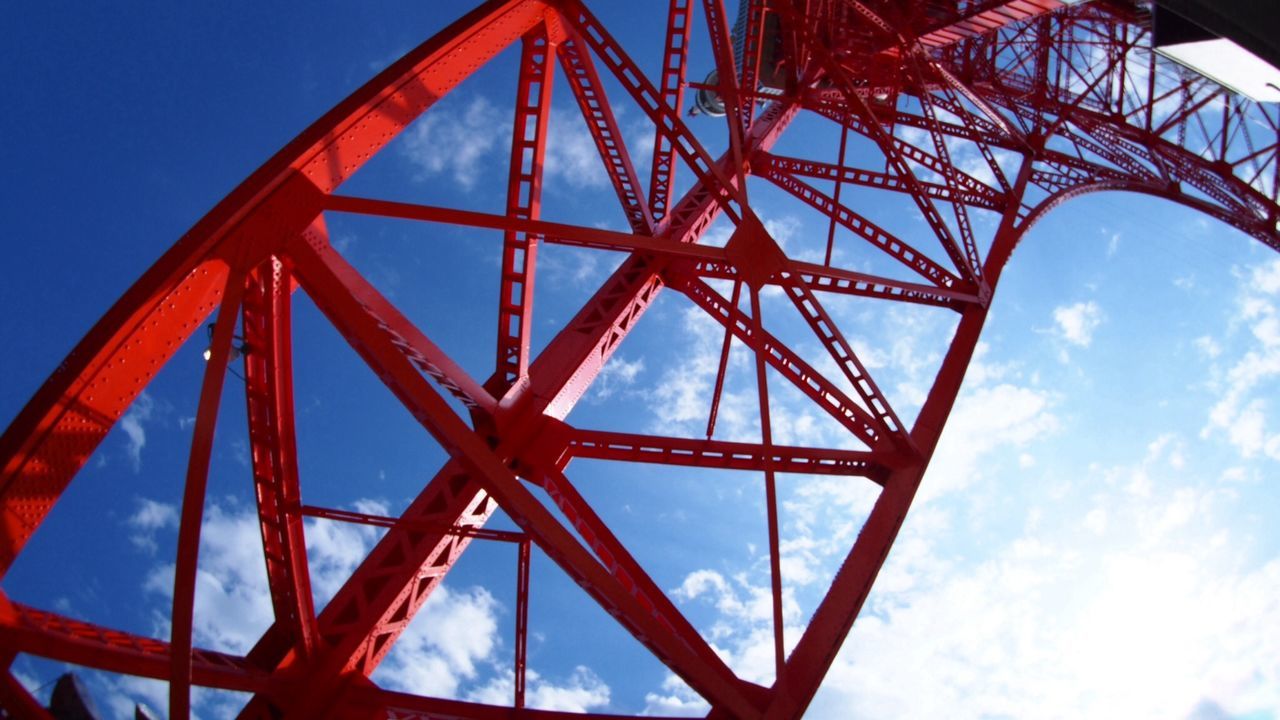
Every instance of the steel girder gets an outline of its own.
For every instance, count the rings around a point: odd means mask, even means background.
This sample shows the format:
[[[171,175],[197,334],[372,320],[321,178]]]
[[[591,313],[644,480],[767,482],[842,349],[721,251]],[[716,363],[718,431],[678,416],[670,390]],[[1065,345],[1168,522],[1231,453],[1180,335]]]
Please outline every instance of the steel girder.
[[[796,718],[803,714],[855,620],[906,516],[972,359],[1001,270],[1026,230],[1050,208],[1085,191],[1120,188],[1160,195],[1216,216],[1277,249],[1278,114],[1159,65],[1140,19],[1117,3],[1063,7],[1053,0],[970,3],[785,0],[750,3],[743,57],[735,57],[723,1],[702,2],[728,113],[728,149],[714,158],[682,117],[693,2],[669,1],[659,81],[653,84],[581,0],[490,0],[394,64],[300,135],[201,220],[107,312],[0,438],[0,573],[9,568],[93,450],[176,349],[217,313],[185,482],[169,642],[145,638],[0,598],[0,644],[9,663],[22,652],[170,682],[170,715],[187,716],[192,684],[253,692],[245,717],[511,718],[513,709],[385,692],[367,679],[470,543],[476,540],[515,542],[519,548],[514,713],[551,720],[566,714],[524,709],[530,545],[535,544],[711,707],[711,717]],[[713,468],[763,475],[769,526],[776,681],[768,688],[738,678],[580,494],[565,471],[574,458]],[[451,459],[398,518],[303,505],[294,433],[290,325],[291,295],[299,286]],[[352,213],[492,229],[503,233],[496,364],[492,378],[473,379],[331,247],[323,219],[330,213]],[[338,187],[371,157],[477,68],[517,42],[520,50],[505,214],[496,215],[338,194]],[[201,649],[193,644],[195,577],[210,451],[238,319],[247,346],[244,381],[255,493],[275,623],[243,658]],[[711,315],[726,332],[705,438],[656,437],[571,427],[564,419],[661,291],[668,286]],[[788,653],[782,621],[776,473],[847,475],[876,483],[880,497],[803,633]],[[957,312],[959,322],[923,407],[910,425],[902,421],[821,299],[826,292],[933,306]],[[559,63],[632,232],[543,221],[539,209],[555,62]],[[626,254],[626,259],[535,359],[529,342],[539,243],[556,243]],[[388,531],[321,612],[313,606],[302,525],[305,516],[377,525]],[[788,258],[751,209],[747,179],[768,179],[818,213],[832,228],[823,265]],[[767,366],[847,430],[857,450],[775,445],[770,433]],[[760,443],[728,442],[712,437],[732,339],[754,352],[762,432]],[[909,195],[938,245],[914,248],[842,201],[843,184]],[[758,295],[768,285],[781,289],[838,372],[828,378],[765,326]],[[842,134],[838,158],[793,158],[771,150],[801,111],[827,118]],[[832,266],[830,244],[837,225],[919,277],[910,282]],[[604,85],[615,86],[656,128],[649,182],[636,172]],[[766,15],[776,15],[788,59],[782,95],[757,94]],[[881,152],[882,167],[859,167],[844,152],[848,134],[861,135]],[[0,697],[13,712],[38,713],[34,701],[9,674]],[[1000,214],[984,257],[968,214],[972,208]],[[984,164],[987,181],[954,166],[953,143],[971,145]],[[723,248],[698,244],[721,214],[737,228]],[[482,527],[499,506],[521,527],[515,534]],[[677,164],[692,174],[689,191],[675,198]],[[906,143],[895,126],[923,131],[928,143]],[[543,489],[567,526],[529,490]],[[722,296],[708,281],[732,282],[732,299]],[[829,195],[800,178],[835,184]]]

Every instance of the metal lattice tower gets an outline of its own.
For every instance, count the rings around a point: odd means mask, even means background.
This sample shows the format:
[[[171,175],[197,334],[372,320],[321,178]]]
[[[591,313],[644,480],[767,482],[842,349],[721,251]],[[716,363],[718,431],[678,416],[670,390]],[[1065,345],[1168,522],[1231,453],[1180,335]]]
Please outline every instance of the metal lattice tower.
[[[166,643],[0,598],[0,646],[8,663],[20,652],[170,682],[172,717],[187,717],[193,684],[252,693],[245,718],[559,718],[564,714],[523,709],[529,554],[534,544],[711,706],[714,718],[794,718],[802,716],[862,606],[912,502],[974,354],[1001,271],[1024,233],[1051,209],[1086,192],[1121,189],[1166,198],[1215,217],[1279,251],[1280,114],[1158,57],[1152,50],[1149,7],[1121,0],[1065,5],[1052,0],[748,0],[737,32],[722,0],[700,2],[709,37],[691,38],[695,1],[669,0],[660,72],[647,75],[581,0],[491,0],[409,53],[307,129],[205,216],[110,309],[37,393],[0,440],[0,572],[7,570],[105,435],[180,345],[216,317],[185,480],[170,639]],[[737,677],[574,488],[570,466],[575,458],[716,468],[763,476],[770,544],[777,684],[765,688]],[[290,306],[300,288],[451,458],[396,519],[303,504],[294,433]],[[486,229],[504,238],[493,376],[471,378],[337,252],[327,238],[325,217],[341,212]],[[384,691],[367,679],[469,544],[476,539],[513,542],[519,554],[514,716],[509,709]],[[362,165],[478,68],[512,45],[520,47],[505,215],[352,196],[341,187]],[[227,365],[242,345],[253,476],[275,622],[245,657],[193,647],[194,582],[211,447]],[[661,292],[681,293],[724,327],[724,346],[705,439],[635,435],[570,426],[564,419]],[[793,650],[784,652],[775,478],[778,473],[844,475],[880,486],[874,508]],[[939,307],[957,313],[958,323],[922,409],[910,426],[901,420],[821,300],[833,294]],[[552,87],[561,82],[577,101],[631,232],[543,221],[540,211]],[[626,260],[535,358],[529,350],[537,247],[547,242],[626,254]],[[302,524],[307,516],[384,526],[388,532],[322,612],[313,607]],[[747,178],[770,183],[805,204],[830,230],[824,264],[788,258],[752,209]],[[767,370],[786,380],[857,440],[859,450],[776,445],[770,433]],[[762,436],[756,444],[713,437],[731,338],[754,351]],[[845,152],[821,159],[775,155],[774,146],[801,113],[815,114],[878,148],[878,162],[859,167]],[[842,187],[868,187],[909,197],[935,241],[912,246],[840,199]],[[768,327],[759,305],[765,287],[781,288],[839,373],[825,377]],[[830,242],[838,227],[864,242],[860,250],[899,263],[910,281],[849,270],[831,262]],[[725,148],[705,147],[686,116],[690,86],[713,94],[725,106]],[[614,109],[625,104],[657,127],[649,178],[641,178],[620,132]],[[718,70],[713,86],[687,82],[688,50],[706,41]],[[35,700],[7,673],[0,698],[16,714],[40,715]],[[720,215],[736,228],[724,248],[699,243]],[[983,172],[967,173],[951,160],[958,146],[978,151]],[[519,533],[483,527],[498,506],[517,522]],[[969,217],[977,209],[999,216],[989,237]],[[691,173],[691,189],[676,197],[675,173]],[[543,489],[570,527],[530,491]],[[626,94],[606,99],[606,83]],[[927,139],[908,143],[901,128]]]

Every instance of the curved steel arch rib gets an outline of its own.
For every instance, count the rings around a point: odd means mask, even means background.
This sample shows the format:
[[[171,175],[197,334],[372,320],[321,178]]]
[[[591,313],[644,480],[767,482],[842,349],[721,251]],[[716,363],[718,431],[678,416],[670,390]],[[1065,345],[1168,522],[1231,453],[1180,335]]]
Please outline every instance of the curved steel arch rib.
[[[385,692],[368,679],[472,540],[520,543],[518,613],[527,613],[528,545],[534,542],[649,651],[709,703],[712,717],[795,718],[803,714],[857,617],[918,489],[974,353],[1001,271],[1026,229],[1063,200],[1096,189],[1129,189],[1181,201],[1280,249],[1276,110],[1253,105],[1160,65],[1138,20],[1100,2],[1065,8],[1054,1],[973,3],[949,17],[912,2],[885,18],[858,1],[752,3],[746,47],[755,49],[720,88],[732,101],[728,148],[716,158],[681,115],[692,2],[670,0],[660,83],[652,84],[605,26],[578,0],[491,0],[405,56],[300,135],[199,222],[109,310],[0,438],[0,572],[8,569],[100,441],[170,357],[219,308],[187,473],[169,642],[134,636],[0,598],[0,645],[9,661],[22,652],[170,682],[171,716],[189,715],[191,684],[253,692],[245,717],[565,717],[523,708],[527,621],[519,622],[511,709]],[[738,677],[577,490],[566,471],[575,457],[724,469],[763,477],[770,536],[776,682],[768,688]],[[293,424],[290,297],[299,287],[451,459],[396,519],[303,505]],[[503,247],[494,375],[472,378],[329,244],[324,217],[347,212],[501,230]],[[515,44],[521,48],[504,216],[339,195],[343,181],[475,70]],[[193,647],[194,588],[206,475],[224,369],[238,319],[246,342],[245,389],[255,491],[275,622],[244,658]],[[572,427],[564,419],[657,297],[670,287],[724,326],[725,338],[705,438],[653,437]],[[843,474],[877,484],[880,496],[821,603],[789,653],[784,635],[775,476],[782,473]],[[821,299],[833,292],[956,312],[958,323],[926,401],[913,421],[901,418]],[[540,200],[557,61],[598,153],[630,234],[541,220]],[[760,221],[744,181],[754,175],[792,193],[824,223],[849,229],[862,252],[898,263],[919,276],[909,281],[789,258]],[[628,255],[536,358],[529,349],[538,245],[549,242]],[[302,523],[307,516],[379,525],[388,532],[322,611],[313,608]],[[766,367],[847,431],[857,449],[774,445]],[[732,337],[754,352],[762,434],[758,444],[713,438]],[[802,111],[831,120],[833,130],[866,135],[879,151],[875,158],[792,158],[771,151]],[[896,236],[839,198],[844,183],[910,196],[935,244]],[[797,324],[841,372],[826,378],[765,324],[758,297],[767,286],[779,286],[804,322]],[[615,89],[657,128],[649,183],[638,175],[605,89]],[[765,29],[777,18],[786,90],[756,103]],[[728,69],[723,0],[705,1],[720,66]],[[722,213],[734,228],[724,248],[697,245]],[[1000,216],[984,257],[971,210]],[[513,534],[482,527],[499,506],[521,528]],[[692,176],[686,194],[674,198],[678,160]],[[2,697],[31,704],[11,677]],[[977,172],[956,167],[960,151],[978,159]],[[798,178],[836,184],[830,196]],[[543,490],[555,508],[544,506],[528,486]],[[909,143],[899,125],[924,135]],[[709,281],[734,288],[727,299]]]

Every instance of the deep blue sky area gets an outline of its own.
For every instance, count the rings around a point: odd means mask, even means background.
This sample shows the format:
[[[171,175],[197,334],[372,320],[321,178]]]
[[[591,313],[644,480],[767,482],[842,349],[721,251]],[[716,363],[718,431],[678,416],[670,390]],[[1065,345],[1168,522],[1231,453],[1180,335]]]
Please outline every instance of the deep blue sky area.
[[[1180,720],[1273,720],[1280,715],[1280,413],[1280,259],[1254,241],[1176,205],[1146,197],[1108,193],[1070,201],[1029,232],[1003,277],[982,343],[923,488],[867,606],[811,710],[811,718],[1165,717]],[[469,2],[409,3],[29,3],[9,8],[0,30],[0,344],[0,424],[6,425],[110,304],[197,220],[289,140],[388,64],[466,12]],[[167,639],[176,518],[203,364],[201,331],[170,362],[98,449],[2,584],[13,599],[132,632]],[[765,520],[761,479],[750,474],[575,461],[568,476],[740,677],[772,683]],[[445,457],[302,292],[294,298],[295,398],[304,502],[392,515],[404,509]],[[478,380],[492,372],[500,233],[329,214],[330,239],[344,257]],[[533,571],[530,704],[540,707],[595,712],[702,715],[706,706],[536,550]],[[347,192],[499,213],[504,206],[515,55],[509,49],[431,109],[342,188]],[[488,702],[510,701],[514,548],[476,543],[373,679],[389,688]],[[676,292],[663,292],[568,419],[577,426],[701,438],[722,336],[717,325]],[[214,451],[201,555],[196,644],[243,654],[270,621],[251,493],[242,384],[229,376]],[[876,495],[857,478],[780,477],[787,642],[798,637]],[[900,415],[913,420],[956,320],[948,311],[834,297],[823,299]],[[626,229],[561,75],[554,87],[543,217],[593,227]],[[618,264],[621,256],[549,245],[539,255],[532,344],[541,349]],[[317,602],[322,605],[378,537],[368,529],[308,520],[307,539]],[[792,257],[820,257],[828,225],[786,194],[755,180],[748,186],[756,213]],[[657,69],[666,3],[597,3],[596,11],[645,72]],[[851,440],[771,372],[773,428],[778,442],[847,447]],[[716,437],[755,441],[759,435],[752,355],[735,345]],[[843,200],[940,259],[914,206],[899,196],[846,187]],[[165,708],[164,685],[80,670],[106,718],[131,717],[134,701]],[[765,326],[815,364],[823,354],[782,295],[764,294]],[[830,160],[839,137],[828,122],[803,117],[781,141],[778,152]],[[652,127],[611,79],[606,82],[624,136],[646,180]],[[900,269],[841,231],[837,265],[902,277]],[[245,698],[210,692],[194,697],[199,718],[232,717]],[[35,689],[67,668],[23,655],[13,671]],[[714,155],[724,148],[723,123],[703,118],[689,122]],[[699,80],[710,68],[699,9],[689,77]],[[989,237],[994,218],[974,213],[979,237]],[[850,156],[882,164],[855,138]],[[708,235],[722,243],[731,228],[721,222]]]

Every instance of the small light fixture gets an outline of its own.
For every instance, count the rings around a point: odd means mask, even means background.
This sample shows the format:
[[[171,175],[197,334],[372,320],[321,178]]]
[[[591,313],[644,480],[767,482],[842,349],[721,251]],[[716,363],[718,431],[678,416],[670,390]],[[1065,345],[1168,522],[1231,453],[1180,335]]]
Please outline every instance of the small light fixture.
[[[232,335],[232,342],[228,358],[228,363],[232,362],[249,353],[250,349],[248,345],[240,335]],[[207,325],[207,335],[209,343],[203,352],[203,357],[206,362],[210,361],[212,357],[212,346],[215,324],[211,323]]]

